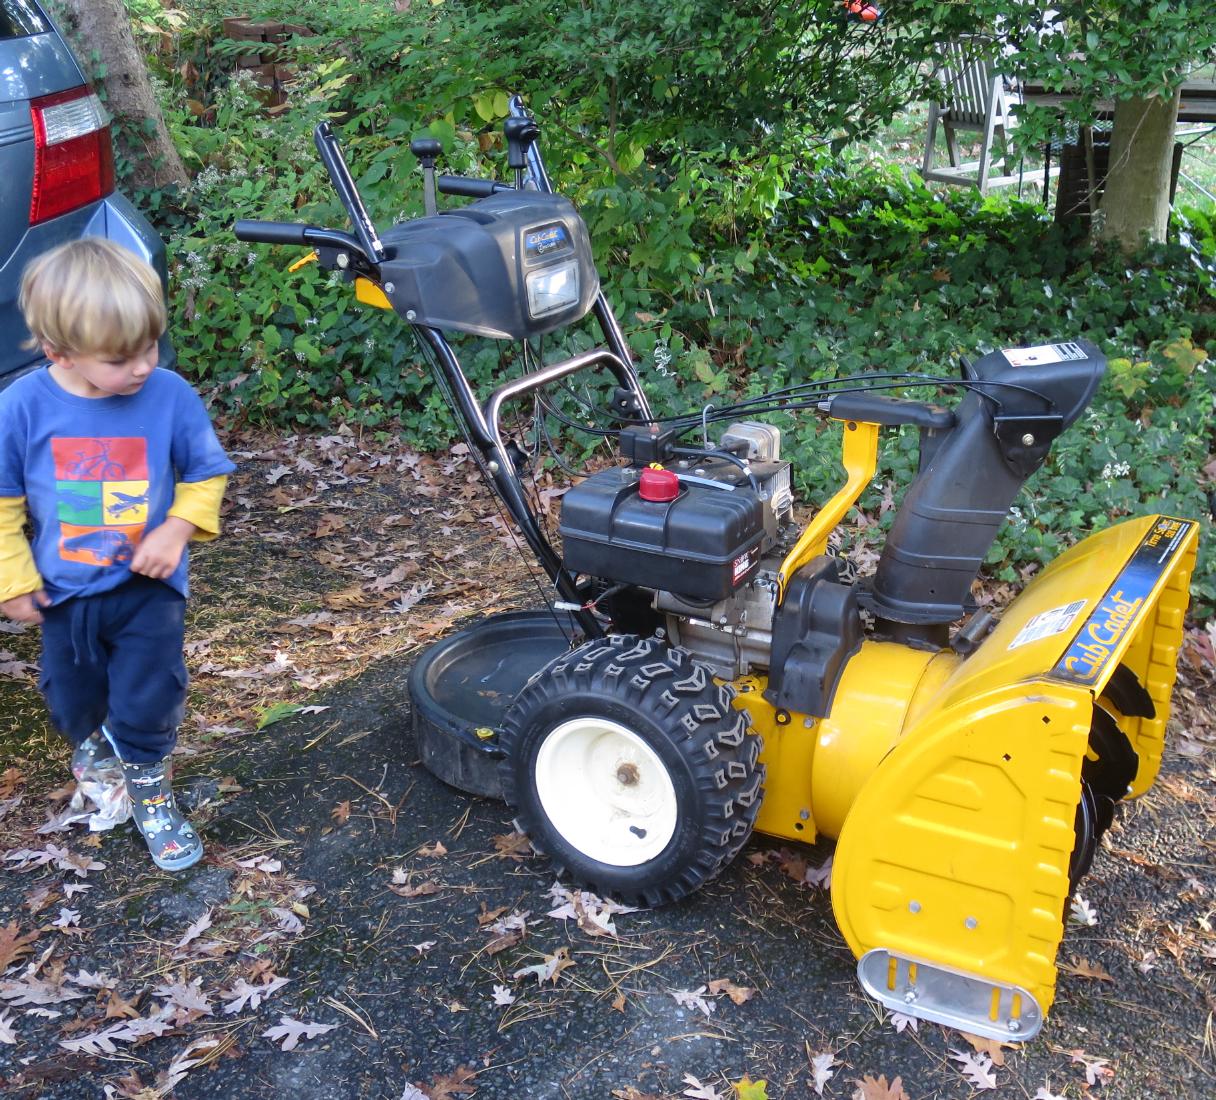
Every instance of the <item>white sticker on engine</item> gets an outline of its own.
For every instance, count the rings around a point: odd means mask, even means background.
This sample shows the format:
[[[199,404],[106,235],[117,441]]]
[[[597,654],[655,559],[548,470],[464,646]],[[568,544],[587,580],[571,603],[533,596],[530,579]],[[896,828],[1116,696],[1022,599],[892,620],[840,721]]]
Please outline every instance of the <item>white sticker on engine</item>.
[[[742,576],[746,574],[752,563],[752,557],[750,551],[734,559],[732,570],[732,582],[738,582]]]
[[[1087,604],[1087,600],[1079,600],[1036,615],[1025,624],[1007,648],[1011,650],[1038,640],[1066,632]]]
[[[1075,343],[1045,345],[1023,348],[1002,349],[1002,353],[1013,368],[1082,360],[1087,358],[1086,353]]]

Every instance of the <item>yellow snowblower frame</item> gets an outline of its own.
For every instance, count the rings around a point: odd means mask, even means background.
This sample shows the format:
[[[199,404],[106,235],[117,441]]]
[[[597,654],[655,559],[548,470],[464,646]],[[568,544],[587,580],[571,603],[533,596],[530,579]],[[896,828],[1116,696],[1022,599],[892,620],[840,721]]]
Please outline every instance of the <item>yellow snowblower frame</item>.
[[[1057,949],[1062,938],[1085,762],[1096,710],[1110,714],[1140,759],[1128,797],[1146,792],[1158,773],[1198,537],[1195,521],[1151,515],[1122,523],[1084,539],[1046,568],[1005,611],[997,627],[968,657],[868,639],[848,661],[828,716],[816,718],[775,709],[764,697],[765,677],[740,678],[736,703],[764,736],[768,787],[755,828],[777,836],[811,842],[820,834],[838,838],[830,891],[839,928],[857,958],[862,987],[885,1006],[993,1038],[1020,1041],[1036,1034],[1054,997]],[[1150,716],[1124,714],[1110,683],[1119,668],[1128,670],[1151,697]]]

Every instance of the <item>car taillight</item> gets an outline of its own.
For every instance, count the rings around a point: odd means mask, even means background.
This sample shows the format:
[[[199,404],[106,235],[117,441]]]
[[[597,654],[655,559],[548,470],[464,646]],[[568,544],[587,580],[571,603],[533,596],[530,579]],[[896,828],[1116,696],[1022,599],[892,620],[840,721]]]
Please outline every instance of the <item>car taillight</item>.
[[[35,163],[29,223],[35,225],[95,201],[114,191],[114,167],[109,117],[96,95],[86,85],[77,88],[33,99],[31,109],[35,140]]]

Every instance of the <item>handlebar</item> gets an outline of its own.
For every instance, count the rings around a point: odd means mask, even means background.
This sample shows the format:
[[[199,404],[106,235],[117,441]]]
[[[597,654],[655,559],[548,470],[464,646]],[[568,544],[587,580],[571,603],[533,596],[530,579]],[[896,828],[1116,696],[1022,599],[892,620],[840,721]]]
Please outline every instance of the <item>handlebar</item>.
[[[483,198],[499,192],[515,190],[511,185],[496,181],[441,174],[436,181],[438,189],[441,193],[474,198]]]
[[[238,220],[234,226],[234,234],[239,240],[272,244],[305,245],[316,248],[329,247],[350,252],[367,260],[362,244],[351,234],[341,231],[299,223],[252,220]]]

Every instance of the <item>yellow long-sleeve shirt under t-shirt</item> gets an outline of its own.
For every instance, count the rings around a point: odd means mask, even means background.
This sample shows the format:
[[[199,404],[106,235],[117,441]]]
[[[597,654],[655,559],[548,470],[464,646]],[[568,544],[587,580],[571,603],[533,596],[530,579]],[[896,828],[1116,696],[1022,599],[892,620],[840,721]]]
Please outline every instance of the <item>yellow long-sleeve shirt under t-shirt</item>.
[[[35,566],[31,549],[23,531],[26,518],[25,497],[0,497],[0,603],[43,588],[42,579]],[[197,528],[190,541],[209,541],[217,537],[220,531],[220,507],[228,478],[226,474],[194,482],[178,482],[175,487],[173,503],[167,514],[187,521]]]

